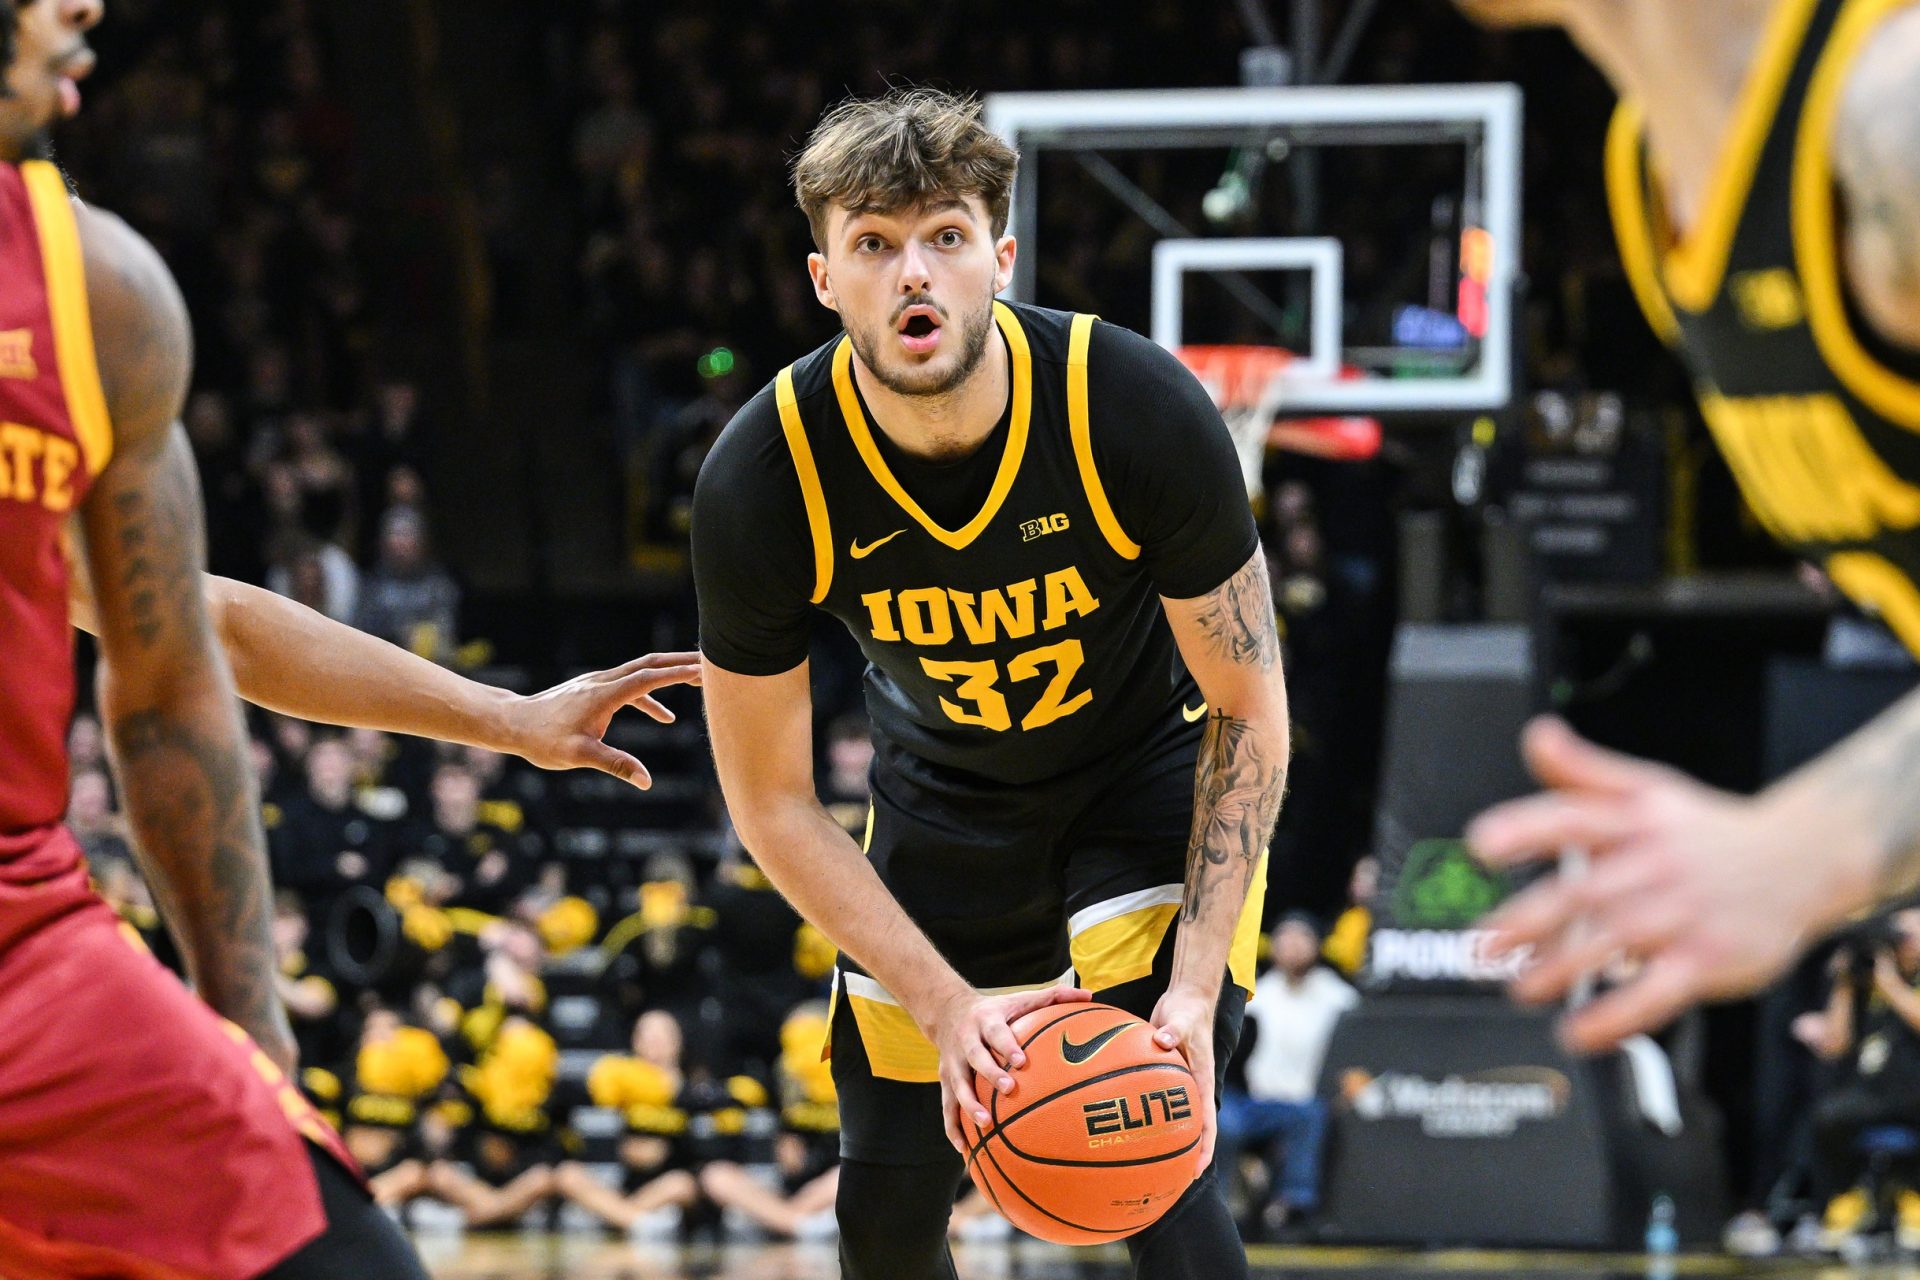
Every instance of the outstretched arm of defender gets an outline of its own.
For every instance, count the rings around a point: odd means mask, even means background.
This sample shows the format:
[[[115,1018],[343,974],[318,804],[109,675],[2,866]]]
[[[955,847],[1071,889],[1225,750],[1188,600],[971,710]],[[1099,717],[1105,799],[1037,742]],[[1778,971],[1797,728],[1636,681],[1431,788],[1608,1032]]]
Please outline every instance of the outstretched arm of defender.
[[[190,337],[186,312],[167,270],[149,246],[111,216],[80,209],[79,217],[102,382],[116,434],[116,451],[90,492],[81,514],[83,541],[97,582],[101,651],[98,697],[141,860],[198,991],[212,1007],[242,1027],[282,1067],[292,1067],[295,1049],[275,990],[269,880],[252,770],[227,668],[206,614],[199,581],[204,555],[200,496],[190,451],[177,419],[190,371]]]
[[[613,714],[629,705],[663,724],[673,721],[674,714],[650,696],[659,687],[699,681],[698,654],[687,652],[646,655],[614,669],[582,675],[537,695],[524,696],[472,681],[409,652],[261,588],[211,575],[201,576],[205,605],[241,698],[272,711],[325,724],[382,730],[508,752],[546,769],[595,768],[644,788],[652,781],[642,762],[602,741]],[[69,614],[75,626],[98,635],[100,622],[83,565],[75,573]]]
[[[860,849],[818,802],[813,777],[812,715],[808,663],[773,676],[746,676],[708,663],[704,672],[705,704],[718,773],[731,816],[746,848],[795,909],[898,998],[939,1051],[943,1109],[949,1140],[961,1149],[956,1106],[971,1105],[976,1123],[984,1126],[989,1118],[974,1098],[972,1072],[997,1076],[1004,1092],[1014,1084],[1001,1068],[1025,1061],[1007,1025],[1024,1013],[1062,999],[1088,999],[1088,993],[1067,987],[985,998],[956,973],[886,888]]]
[[[1196,767],[1195,798],[1180,924],[1169,986],[1153,1016],[1163,1044],[1185,1052],[1201,1092],[1207,1127],[1201,1165],[1211,1159],[1213,1136],[1213,1020],[1233,935],[1257,868],[1274,829],[1286,783],[1290,746],[1288,708],[1264,550],[1256,548],[1250,559],[1221,586],[1197,599],[1164,601],[1178,645],[1208,704],[1208,717]]]

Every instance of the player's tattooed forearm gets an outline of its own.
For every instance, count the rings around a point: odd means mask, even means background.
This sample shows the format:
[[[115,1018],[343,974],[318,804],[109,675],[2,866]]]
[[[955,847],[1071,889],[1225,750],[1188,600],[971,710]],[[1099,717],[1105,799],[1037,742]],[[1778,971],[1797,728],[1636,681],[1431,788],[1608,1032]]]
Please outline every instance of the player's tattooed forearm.
[[[1183,919],[1193,921],[1221,882],[1241,889],[1268,842],[1281,805],[1287,774],[1286,750],[1248,721],[1218,709],[1209,717],[1197,761],[1194,818],[1187,858]]]
[[[1257,549],[1251,559],[1222,585],[1203,598],[1197,619],[1212,652],[1236,664],[1271,669],[1280,656],[1272,594],[1263,551]]]
[[[114,717],[109,730],[135,836],[134,847],[156,898],[187,959],[190,975],[209,1004],[267,1045],[276,1034],[279,1014],[272,983],[271,893],[255,799],[244,756],[233,745],[165,710],[146,709]]]
[[[171,637],[182,635],[199,601],[198,549],[199,538],[193,514],[182,506],[183,498],[173,485],[157,484],[144,488],[132,488],[112,494],[109,536],[113,540],[117,561],[118,588],[125,601],[129,625],[143,648],[151,649]]]

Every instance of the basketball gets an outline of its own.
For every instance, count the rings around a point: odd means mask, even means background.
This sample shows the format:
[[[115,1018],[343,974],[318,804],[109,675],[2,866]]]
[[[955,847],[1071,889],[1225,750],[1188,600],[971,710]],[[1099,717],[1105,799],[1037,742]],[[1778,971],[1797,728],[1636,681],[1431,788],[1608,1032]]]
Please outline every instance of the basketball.
[[[1202,1125],[1192,1076],[1180,1054],[1156,1045],[1152,1026],[1128,1012],[1101,1003],[1045,1007],[1014,1021],[1010,1028],[1028,1056],[1025,1066],[1011,1073],[1017,1083],[1012,1094],[999,1094],[988,1078],[976,1076],[977,1096],[992,1118],[983,1133],[963,1112],[970,1175],[979,1189],[1014,1226],[1044,1240],[1067,1245],[1119,1240],[1157,1221],[1195,1179]]]

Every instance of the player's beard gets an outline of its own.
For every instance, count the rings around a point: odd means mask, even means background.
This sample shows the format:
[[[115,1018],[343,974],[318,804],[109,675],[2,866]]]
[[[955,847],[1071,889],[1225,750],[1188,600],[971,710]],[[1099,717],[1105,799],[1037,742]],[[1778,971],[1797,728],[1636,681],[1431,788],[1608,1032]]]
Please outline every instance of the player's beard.
[[[8,136],[0,141],[0,157],[15,163],[27,160],[41,160],[52,161],[54,157],[54,146],[51,132],[48,128],[40,127],[25,133]],[[9,154],[9,148],[14,146],[17,137],[17,148]]]
[[[930,382],[924,369],[912,368],[897,372],[879,357],[879,345],[896,334],[892,328],[879,328],[877,336],[874,330],[847,329],[856,353],[869,372],[888,390],[903,397],[937,397],[952,394],[978,369],[986,353],[988,339],[993,329],[993,300],[990,292],[983,306],[971,315],[949,313],[948,324],[957,324],[960,353],[952,371]]]

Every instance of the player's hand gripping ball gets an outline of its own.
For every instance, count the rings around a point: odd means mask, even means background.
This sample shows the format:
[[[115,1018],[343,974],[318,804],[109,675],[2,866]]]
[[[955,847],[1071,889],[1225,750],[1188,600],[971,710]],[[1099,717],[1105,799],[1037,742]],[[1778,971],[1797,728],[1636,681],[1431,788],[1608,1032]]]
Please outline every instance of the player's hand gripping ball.
[[[1153,1026],[1125,1011],[1100,1003],[1044,1007],[1009,1024],[1028,1061],[1011,1073],[1017,1084],[1011,1094],[999,1094],[990,1078],[975,1075],[976,1095],[991,1118],[983,1132],[964,1107],[961,1121],[967,1145],[967,1167],[977,1187],[1011,1224],[1040,1239],[1063,1244],[1089,1244],[1122,1239],[1155,1222],[1195,1180],[1202,1125],[1193,1078],[1181,1054],[1155,1044]]]

